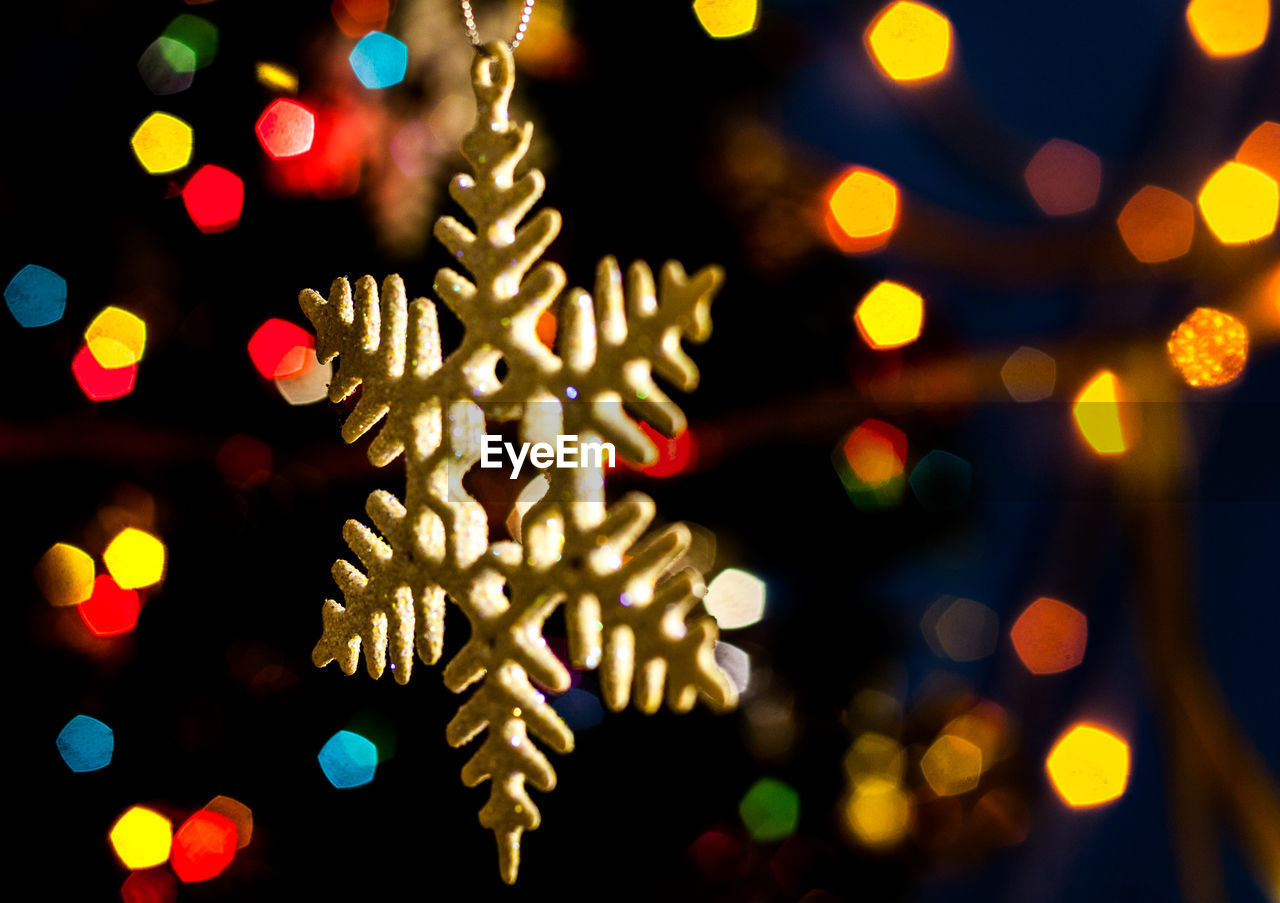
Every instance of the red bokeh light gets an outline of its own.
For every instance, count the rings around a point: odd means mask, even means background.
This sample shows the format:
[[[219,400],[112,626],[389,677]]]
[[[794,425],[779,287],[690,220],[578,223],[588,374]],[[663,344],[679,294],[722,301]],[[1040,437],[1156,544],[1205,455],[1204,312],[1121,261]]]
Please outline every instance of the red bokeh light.
[[[295,157],[311,150],[315,134],[315,116],[308,108],[293,100],[281,98],[274,101],[263,111],[255,126],[255,132],[261,145],[268,155],[275,159]]]
[[[183,882],[197,882],[210,879],[221,873],[231,862],[236,851],[237,837],[234,823],[223,815],[203,809],[194,814],[178,829],[173,838],[170,860],[173,870]]]
[[[638,425],[658,449],[658,459],[652,464],[639,468],[641,472],[648,476],[661,478],[675,475],[689,469],[696,460],[696,444],[691,430],[687,428],[680,432],[676,436],[668,438],[646,423],[641,421]]]
[[[907,441],[904,432],[885,422],[869,418],[852,431],[844,443],[843,450],[846,461],[858,479],[867,484],[880,485],[898,476],[903,472],[907,451]]]
[[[358,191],[363,163],[379,126],[373,113],[354,106],[314,106],[314,135],[310,150],[302,155],[274,160],[268,173],[273,189],[286,195],[310,195],[324,199],[335,199],[349,196]]]
[[[137,591],[121,589],[110,575],[104,573],[96,578],[92,596],[76,607],[86,627],[96,636],[103,637],[114,636],[129,632],[136,626],[140,610],[140,598]]]
[[[121,887],[121,897],[125,903],[174,903],[177,897],[177,881],[171,873],[162,868],[149,868],[132,871]]]
[[[212,164],[204,166],[189,180],[182,193],[183,201],[192,220],[199,230],[207,234],[225,231],[235,226],[239,221],[243,207],[244,185],[240,177],[228,170]]]
[[[87,397],[94,401],[104,401],[119,398],[131,392],[135,386],[137,371],[137,363],[124,367],[108,369],[101,366],[94,357],[87,344],[77,354],[72,363],[72,370],[75,380]]]
[[[255,331],[248,344],[248,352],[255,367],[263,377],[273,379],[301,375],[314,361],[315,340],[311,334],[297,325],[284,320],[274,318],[265,322]]]

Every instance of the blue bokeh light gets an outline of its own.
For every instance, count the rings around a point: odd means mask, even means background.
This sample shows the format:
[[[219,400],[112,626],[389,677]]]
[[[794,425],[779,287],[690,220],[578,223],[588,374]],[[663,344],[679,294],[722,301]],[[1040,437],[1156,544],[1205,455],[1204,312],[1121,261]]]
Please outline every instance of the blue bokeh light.
[[[27,328],[39,327],[54,323],[61,319],[65,311],[67,296],[67,283],[60,275],[42,266],[30,264],[21,269],[8,284],[4,292],[7,307],[20,325]]]
[[[343,729],[334,734],[324,745],[317,756],[320,766],[326,777],[335,788],[342,789],[361,786],[372,781],[376,770],[378,754],[375,744],[359,734]]]
[[[98,770],[110,764],[114,750],[114,737],[112,729],[102,721],[86,715],[78,715],[68,721],[56,738],[57,748],[63,760],[72,771],[79,773]]]
[[[403,80],[407,69],[408,49],[403,42],[383,32],[374,31],[366,35],[356,44],[349,57],[350,64],[359,81],[368,89],[381,89],[395,85]]]

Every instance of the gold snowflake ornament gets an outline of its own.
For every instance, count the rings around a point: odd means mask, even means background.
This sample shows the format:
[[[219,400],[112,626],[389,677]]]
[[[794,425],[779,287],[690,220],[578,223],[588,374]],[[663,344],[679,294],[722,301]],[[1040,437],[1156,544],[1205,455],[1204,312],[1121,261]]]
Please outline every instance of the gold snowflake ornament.
[[[574,437],[585,463],[587,447],[607,442],[631,459],[651,463],[657,452],[633,416],[669,434],[684,428],[683,414],[653,381],[654,372],[684,391],[694,388],[699,374],[680,344],[709,337],[709,304],[724,275],[714,266],[688,276],[678,263],[667,263],[656,281],[644,263],[633,264],[624,279],[612,257],[599,265],[594,294],[565,287],[562,268],[539,259],[559,230],[560,214],[547,207],[523,221],[545,189],[540,171],[515,172],[531,141],[532,127],[507,118],[515,65],[506,44],[481,47],[472,69],[478,120],[461,147],[474,172],[454,177],[449,191],[475,225],[470,229],[449,215],[438,219],[434,233],[471,277],[445,267],[432,288],[466,328],[460,348],[443,357],[434,303],[422,298],[409,303],[400,277],[390,275],[379,289],[372,277],[334,281],[327,299],[308,289],[299,301],[316,330],[320,361],[339,360],[329,396],[336,403],[363,389],[341,432],[349,443],[376,429],[368,454],[377,467],[405,456],[406,498],[382,490],[370,494],[366,508],[371,524],[348,520],[343,535],[362,568],[340,559],[332,569],[346,604],[326,600],[314,662],[354,673],[362,651],[369,675],[380,678],[388,662],[399,684],[409,681],[414,655],[431,665],[442,657],[445,600],[454,602],[470,621],[470,638],[444,668],[445,684],[456,693],[475,687],[446,729],[449,743],[459,747],[485,734],[461,775],[468,787],[490,780],[490,794],[479,819],[497,838],[501,876],[510,884],[517,876],[522,831],[536,829],[540,815],[525,786],[552,790],[556,774],[539,744],[562,754],[573,749],[573,734],[539,689],[565,692],[571,675],[541,634],[547,618],[563,605],[572,667],[599,670],[602,697],[611,709],[690,709],[699,697],[720,711],[736,704],[735,689],[714,660],[717,624],[701,605],[702,575],[680,565],[692,538],[680,523],[645,537],[655,511],[651,498],[634,492],[606,506],[602,464],[547,470],[544,493],[519,518],[518,541],[490,541],[485,510],[463,487],[462,478],[480,459],[486,421],[519,421],[520,437],[530,444]],[[560,297],[556,353],[540,343],[534,324]]]

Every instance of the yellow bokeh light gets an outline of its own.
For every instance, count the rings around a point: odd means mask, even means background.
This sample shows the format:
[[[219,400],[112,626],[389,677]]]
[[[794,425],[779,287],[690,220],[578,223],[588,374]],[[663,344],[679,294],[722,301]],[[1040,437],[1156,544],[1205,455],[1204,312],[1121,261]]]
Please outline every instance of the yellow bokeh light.
[[[845,172],[835,180],[827,198],[827,227],[834,242],[845,251],[867,251],[877,249],[887,243],[897,224],[899,208],[899,192],[894,182],[881,174],[863,167],[855,167]]]
[[[1129,443],[1120,413],[1119,381],[1111,371],[1102,371],[1093,378],[1078,395],[1073,406],[1073,416],[1080,434],[1095,452],[1104,455],[1120,454],[1127,450]]]
[[[951,734],[944,734],[935,741],[925,753],[920,762],[921,770],[930,788],[939,796],[956,796],[977,788],[983,769],[983,757],[981,749],[970,741]]]
[[[1130,766],[1130,751],[1127,743],[1117,735],[1099,726],[1088,724],[1077,724],[1056,742],[1046,760],[1046,771],[1055,790],[1065,803],[1074,808],[1096,806],[1119,798],[1125,792]]]
[[[1186,18],[1194,38],[1205,53],[1213,57],[1230,57],[1254,51],[1265,41],[1269,27],[1270,9],[1269,0],[1191,0],[1186,9]]]
[[[50,604],[57,606],[69,606],[78,604],[88,599],[93,591],[95,576],[95,566],[93,560],[87,553],[75,546],[63,543],[56,543],[42,556],[36,566],[34,576],[40,590]]]
[[[885,7],[870,24],[865,34],[865,41],[875,63],[886,76],[898,82],[913,82],[931,78],[944,72],[949,65],[952,45],[952,27],[946,16],[929,6],[909,0],[900,0]]]
[[[1235,379],[1243,369],[1247,359],[1249,343],[1248,332],[1243,322],[1228,313],[1212,308],[1202,307],[1195,310],[1183,320],[1167,341],[1167,349],[1170,359],[1188,385],[1195,387],[1210,387],[1223,385]]]
[[[134,528],[126,528],[113,539],[102,555],[109,572],[122,589],[131,589],[149,586],[160,581],[164,574],[166,551],[162,542],[147,532]]]
[[[281,64],[270,62],[258,62],[255,66],[256,77],[260,84],[269,89],[289,94],[295,94],[298,88],[298,78],[296,73]]]
[[[878,781],[896,784],[901,781],[905,773],[906,758],[904,749],[897,740],[880,733],[869,731],[860,735],[844,758],[844,768],[851,783],[857,787],[869,781]]]
[[[1275,180],[1260,170],[1243,163],[1232,161],[1223,165],[1210,176],[1199,194],[1198,201],[1202,215],[1210,229],[1220,241],[1227,245],[1259,240],[1268,236],[1274,232],[1280,212],[1280,188]]]
[[[847,798],[844,809],[845,820],[855,839],[868,848],[881,850],[891,848],[899,844],[906,836],[911,824],[912,814],[912,799],[898,783],[882,779],[873,778],[859,784]]]
[[[759,20],[760,6],[758,0],[694,0],[693,10],[699,22],[709,35],[714,38],[727,38],[736,37],[749,33],[755,29]]]
[[[109,835],[110,842],[120,860],[130,869],[148,868],[162,864],[168,859],[172,840],[172,824],[167,818],[145,807],[136,806],[129,809],[113,826]]]
[[[187,165],[192,155],[193,129],[181,119],[163,112],[155,112],[147,117],[131,137],[131,146],[140,164],[149,174],[162,174],[179,170]]]
[[[878,350],[895,348],[911,343],[919,337],[922,329],[924,313],[923,299],[921,295],[901,284],[889,281],[882,281],[871,289],[860,302],[855,312],[855,322],[865,341],[873,348]]]
[[[85,333],[86,342],[95,360],[104,368],[112,369],[130,366],[141,359],[146,342],[146,324],[141,318],[123,309],[112,306],[106,308],[94,318]]]
[[[703,600],[705,608],[716,620],[721,629],[736,629],[749,626],[761,620],[765,612],[766,584],[754,575],[739,569],[727,568],[715,577],[707,587]]]

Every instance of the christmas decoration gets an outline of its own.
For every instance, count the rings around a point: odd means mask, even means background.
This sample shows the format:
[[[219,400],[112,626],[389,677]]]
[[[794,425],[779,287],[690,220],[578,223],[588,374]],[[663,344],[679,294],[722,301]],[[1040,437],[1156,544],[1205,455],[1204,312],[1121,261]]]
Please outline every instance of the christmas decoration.
[[[539,258],[560,229],[559,213],[546,208],[519,225],[543,192],[543,176],[535,168],[514,177],[531,141],[532,126],[508,119],[515,67],[509,46],[493,42],[479,49],[472,70],[478,117],[462,148],[474,171],[454,178],[449,192],[475,224],[473,231],[448,215],[438,219],[434,234],[471,274],[471,280],[448,267],[437,272],[434,290],[466,328],[460,348],[443,357],[434,303],[408,300],[400,277],[387,277],[380,292],[372,277],[334,281],[327,299],[307,289],[299,301],[316,329],[319,361],[339,360],[329,397],[340,402],[362,386],[361,397],[342,428],[350,443],[379,426],[368,455],[377,467],[405,454],[408,489],[403,502],[387,491],[372,492],[366,506],[373,527],[349,520],[343,534],[365,570],[341,559],[332,569],[346,603],[325,602],[323,634],[312,656],[318,667],[335,660],[346,674],[353,673],[362,650],[369,675],[380,678],[388,662],[400,684],[410,680],[414,652],[429,665],[442,658],[445,600],[456,603],[470,621],[471,638],[444,668],[445,683],[455,692],[476,688],[447,728],[448,741],[458,747],[488,732],[461,775],[470,787],[489,779],[491,793],[479,819],[497,838],[501,876],[510,884],[517,876],[522,832],[538,827],[540,815],[525,786],[552,790],[556,773],[535,740],[561,754],[572,750],[574,736],[537,687],[563,693],[571,676],[541,635],[546,618],[563,605],[572,667],[599,670],[606,705],[655,712],[665,698],[672,710],[687,711],[700,696],[718,710],[735,704],[735,689],[715,662],[716,622],[700,607],[704,584],[697,570],[675,568],[690,543],[689,529],[677,524],[641,539],[655,514],[653,501],[638,492],[606,506],[603,463],[588,464],[587,448],[609,441],[625,456],[648,464],[658,452],[636,420],[647,422],[669,435],[684,428],[683,414],[653,381],[653,370],[684,391],[695,387],[699,374],[680,342],[705,340],[710,332],[709,305],[723,274],[713,266],[688,275],[678,263],[667,263],[657,280],[643,262],[632,265],[625,280],[612,257],[600,263],[594,295],[572,288],[561,300],[557,351],[541,343],[534,326],[566,285],[562,269]],[[486,421],[519,421],[522,438],[531,443],[572,439],[587,466],[547,471],[547,490],[519,520],[519,541],[490,542],[486,513],[461,480],[479,460]]]

